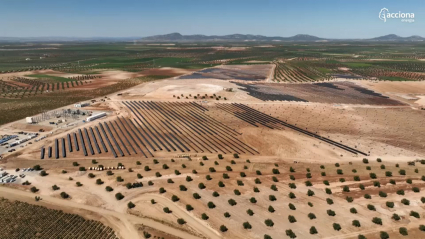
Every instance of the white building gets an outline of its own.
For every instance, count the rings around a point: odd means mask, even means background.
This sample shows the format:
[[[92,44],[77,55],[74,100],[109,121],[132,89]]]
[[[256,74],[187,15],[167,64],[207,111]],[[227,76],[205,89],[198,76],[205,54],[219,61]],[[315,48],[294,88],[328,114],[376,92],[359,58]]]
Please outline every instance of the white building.
[[[101,118],[107,115],[105,114],[107,113],[103,112],[89,117],[85,120],[88,122],[95,120],[99,118]]]

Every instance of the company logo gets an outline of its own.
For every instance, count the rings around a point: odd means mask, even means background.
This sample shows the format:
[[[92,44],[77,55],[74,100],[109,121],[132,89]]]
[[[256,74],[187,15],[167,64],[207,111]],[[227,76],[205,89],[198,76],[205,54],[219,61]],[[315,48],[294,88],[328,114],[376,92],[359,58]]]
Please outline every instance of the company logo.
[[[410,23],[414,22],[414,13],[402,13],[401,11],[393,13],[389,12],[390,11],[386,8],[382,8],[379,13],[379,19],[380,19],[385,22],[387,22],[388,19],[399,19],[403,22],[407,22]]]

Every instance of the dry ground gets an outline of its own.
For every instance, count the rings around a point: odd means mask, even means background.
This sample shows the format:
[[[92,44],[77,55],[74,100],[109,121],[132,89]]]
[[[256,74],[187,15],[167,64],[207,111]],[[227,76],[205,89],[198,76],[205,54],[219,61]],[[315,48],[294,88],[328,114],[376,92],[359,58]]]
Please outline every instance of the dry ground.
[[[246,238],[264,238],[265,233],[273,238],[288,238],[285,231],[291,228],[298,238],[357,238],[358,234],[363,234],[369,238],[379,238],[379,231],[386,231],[394,238],[399,238],[398,227],[407,227],[410,236],[424,237],[425,233],[418,230],[419,223],[423,225],[424,205],[421,201],[425,184],[421,178],[425,173],[425,166],[417,162],[415,166],[408,166],[407,161],[424,158],[424,112],[409,105],[396,107],[363,105],[283,102],[263,102],[238,89],[237,85],[225,80],[201,79],[176,80],[172,78],[143,84],[110,96],[111,100],[100,106],[114,111],[107,120],[114,119],[116,115],[126,117],[130,115],[128,111],[123,109],[121,102],[125,100],[141,100],[191,102],[197,94],[215,94],[223,97],[219,101],[209,98],[196,101],[208,109],[207,114],[222,123],[242,133],[240,140],[259,151],[260,155],[241,155],[236,159],[230,154],[224,155],[224,159],[218,159],[217,154],[193,154],[190,158],[179,158],[176,152],[157,154],[155,159],[136,156],[117,158],[94,156],[39,160],[38,149],[49,141],[67,134],[65,130],[55,132],[44,142],[35,143],[17,155],[7,157],[0,166],[13,174],[16,168],[31,167],[39,163],[49,175],[41,178],[37,172],[27,173],[26,179],[19,179],[18,184],[10,185],[18,191],[0,187],[5,192],[20,192],[12,195],[16,199],[31,201],[30,187],[34,186],[41,190],[35,194],[47,199],[41,203],[101,212],[104,217],[102,221],[115,229],[122,238],[141,237],[140,224],[156,230],[184,238]],[[363,156],[357,156],[287,128],[280,130],[251,125],[217,108],[216,103],[241,103],[281,120],[358,149],[370,153],[368,164],[362,163]],[[107,175],[106,171],[78,171],[79,166],[90,167],[100,165],[107,167],[115,166],[119,163],[125,164],[126,170],[113,170],[113,175]],[[417,86],[403,83],[403,94],[420,94]],[[143,187],[127,189],[126,183],[142,182]],[[59,199],[60,191],[65,191],[72,197],[68,200]],[[374,217],[382,218],[383,225],[376,225],[370,220]],[[113,196],[120,191],[126,198],[119,201]],[[309,232],[311,226],[315,226],[319,233],[312,236]],[[391,219],[393,213],[399,214],[403,220],[397,221]],[[182,226],[177,224],[177,218],[183,218],[188,223]],[[342,228],[339,232],[333,229],[332,223],[339,223]],[[421,218],[417,219],[409,215],[410,211],[418,212]],[[265,219],[272,219],[274,227],[265,226]],[[253,229],[243,229],[242,222],[249,222]],[[385,204],[388,200],[395,203],[395,208],[388,208]],[[352,226],[352,220],[359,220],[361,224],[359,228]],[[375,91],[386,94],[384,88],[370,87]],[[172,95],[187,95],[190,99],[178,99]],[[410,205],[404,205],[400,202],[404,198],[410,199]],[[298,221],[291,224],[288,220],[290,214]],[[312,220],[307,217],[308,213],[315,213],[316,219]],[[26,180],[32,183],[29,187],[19,184]],[[225,225],[229,231],[220,232],[220,225]],[[137,206],[127,210],[129,200]],[[234,199],[237,204],[233,206],[229,205],[228,199]],[[379,197],[379,191],[387,192],[387,197]],[[368,204],[375,205],[376,211],[367,209]],[[327,209],[335,211],[335,217],[327,214]],[[169,215],[163,211],[166,206],[173,212]],[[92,122],[77,127],[87,127],[99,122]],[[96,186],[95,179],[101,179],[104,183]],[[401,189],[405,190],[405,195],[400,195],[395,192]],[[113,187],[113,192],[106,192],[105,186]],[[175,203],[171,199],[174,194],[180,199]],[[349,213],[352,207],[357,208],[357,214]],[[61,190],[53,191],[52,185],[60,186]],[[348,186],[351,192],[343,192],[343,186]],[[215,208],[208,208],[208,202],[214,202]],[[289,192],[295,193],[296,199],[289,198]],[[227,92],[222,88],[234,88],[234,92]],[[248,208],[255,212],[251,217],[247,213]],[[355,200],[350,203],[346,201],[348,195]],[[195,208],[190,211],[185,210],[188,204]],[[314,191],[314,196],[307,196],[308,190]],[[420,193],[413,192],[413,187],[419,187]],[[203,212],[208,216],[208,220],[201,219]],[[326,194],[325,188],[331,189],[333,194]],[[389,183],[390,178],[396,181],[396,186]],[[296,188],[290,189],[289,183],[295,183]],[[385,171],[393,172],[391,177],[386,176]],[[295,211],[289,208],[289,202],[295,206]],[[269,195],[275,195],[276,201],[270,200]],[[328,204],[326,198],[332,199],[334,204]],[[371,194],[371,199],[364,198],[364,194]],[[116,181],[118,176],[122,176],[123,182]],[[375,187],[374,182],[380,181],[380,187]],[[306,186],[305,181],[311,181],[312,186]],[[404,176],[398,172],[402,169],[406,171]],[[376,173],[377,179],[371,177],[370,173]],[[77,181],[84,185],[80,187],[75,186]],[[231,214],[229,218],[224,216],[225,211]],[[193,193],[199,194],[199,199],[194,198]],[[269,206],[273,207],[275,212],[269,212]],[[353,176],[358,176],[360,181],[355,181]],[[326,186],[324,180],[328,180],[331,184]],[[412,186],[405,180],[412,179]],[[203,160],[201,156],[207,156],[209,160]],[[249,202],[253,196],[257,202]],[[87,177],[92,172],[95,178]],[[205,188],[199,187],[200,182],[204,184]],[[72,162],[79,162],[77,168]],[[366,187],[360,190],[360,183]],[[215,191],[220,196],[212,196]],[[161,187],[166,191],[159,193]],[[93,158],[98,164],[92,163]],[[296,172],[290,171],[291,166]]]

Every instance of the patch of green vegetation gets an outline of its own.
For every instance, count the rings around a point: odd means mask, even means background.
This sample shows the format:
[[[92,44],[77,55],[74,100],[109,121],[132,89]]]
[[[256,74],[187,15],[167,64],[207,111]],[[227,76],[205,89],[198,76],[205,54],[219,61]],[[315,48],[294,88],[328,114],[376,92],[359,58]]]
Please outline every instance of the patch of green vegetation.
[[[400,77],[394,77],[384,76],[380,76],[382,77],[378,77],[383,80],[394,81],[414,81],[412,80]]]
[[[351,68],[361,68],[373,66],[371,64],[359,62],[346,62],[348,63],[343,63],[346,65]]]
[[[72,79],[70,79],[63,77],[55,76],[44,74],[29,74],[31,75],[26,75],[24,76],[31,77],[32,77],[40,79],[48,79],[57,81],[62,82],[72,81]]]

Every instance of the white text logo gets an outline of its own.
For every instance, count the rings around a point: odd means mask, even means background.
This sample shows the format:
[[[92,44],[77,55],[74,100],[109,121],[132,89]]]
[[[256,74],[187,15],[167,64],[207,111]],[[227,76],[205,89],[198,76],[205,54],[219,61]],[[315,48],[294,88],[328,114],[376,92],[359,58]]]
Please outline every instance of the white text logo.
[[[390,13],[388,9],[386,8],[382,8],[379,13],[379,19],[383,20],[385,23],[387,20],[388,19],[401,19],[402,22],[410,22],[408,23],[414,22],[414,13],[402,13],[401,11],[393,13]]]

